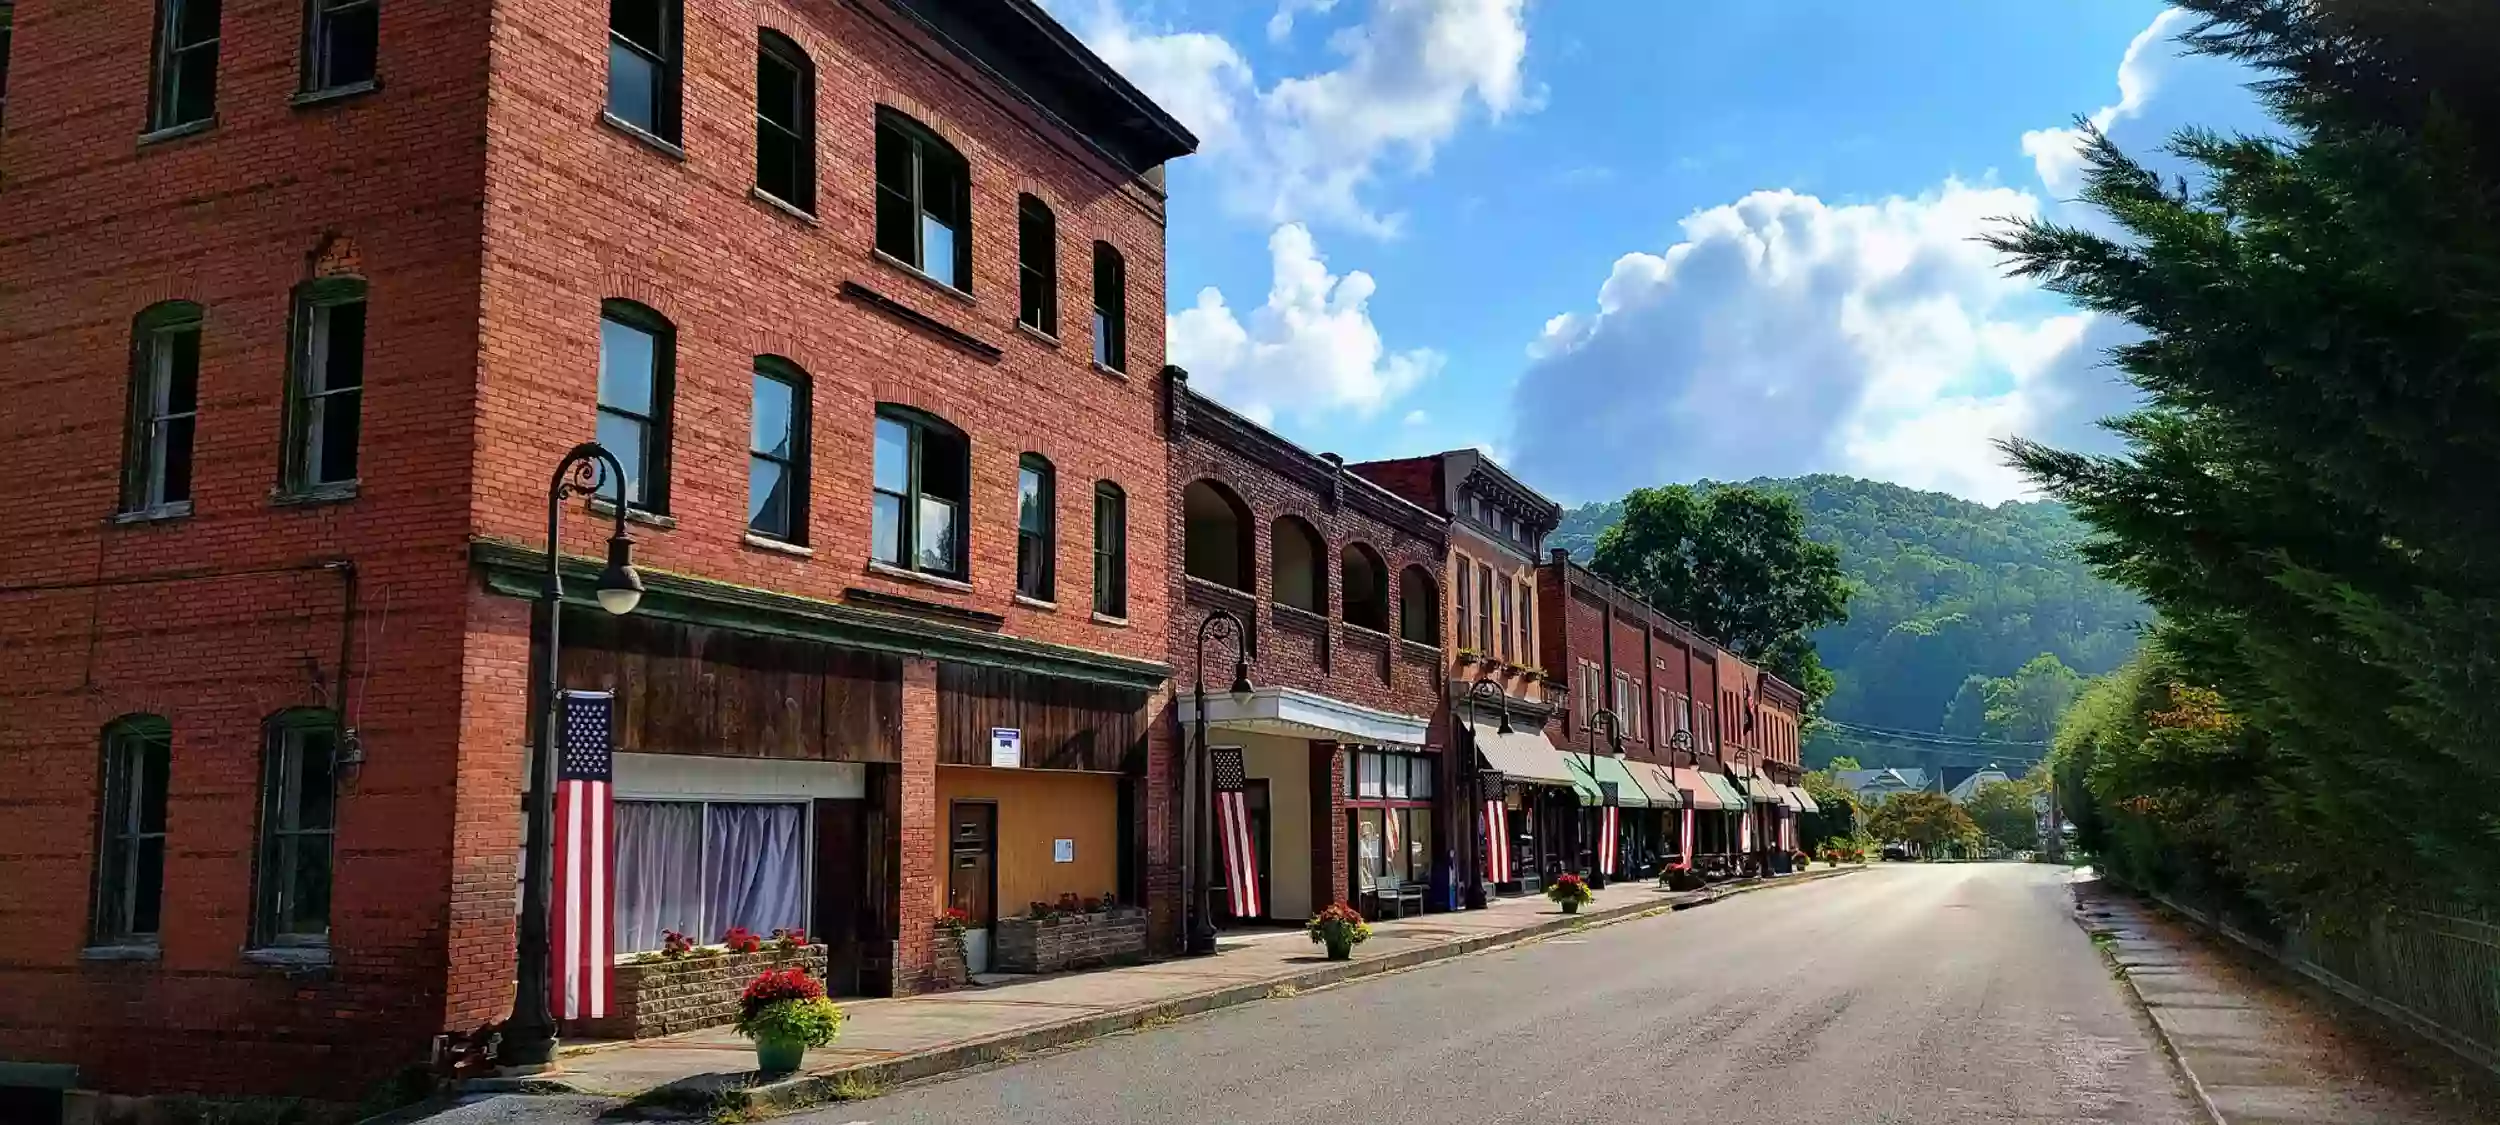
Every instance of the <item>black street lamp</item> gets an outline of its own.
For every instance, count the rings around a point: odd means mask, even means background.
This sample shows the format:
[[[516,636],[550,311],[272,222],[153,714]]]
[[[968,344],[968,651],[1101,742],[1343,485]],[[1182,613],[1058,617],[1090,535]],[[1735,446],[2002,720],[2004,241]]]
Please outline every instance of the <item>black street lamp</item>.
[[[1189,955],[1207,955],[1216,952],[1216,932],[1212,921],[1211,892],[1213,798],[1211,761],[1208,750],[1208,724],[1205,664],[1209,639],[1229,639],[1235,650],[1235,674],[1230,693],[1245,701],[1254,691],[1248,676],[1245,626],[1239,617],[1227,609],[1216,608],[1203,620],[1197,632],[1194,701],[1195,751],[1184,759],[1183,835],[1186,841],[1181,881],[1186,893],[1185,950]]]
[[[1613,757],[1620,759],[1626,756],[1622,746],[1620,717],[1611,709],[1599,708],[1591,714],[1588,725],[1593,729],[1602,723],[1606,728]],[[1596,744],[1592,741],[1586,754],[1591,782],[1599,787],[1601,806],[1599,817],[1603,817],[1602,806],[1608,803],[1614,783],[1598,781]],[[1603,846],[1602,833],[1597,833],[1592,848],[1592,860],[1589,882],[1592,889],[1603,889],[1606,885],[1603,869],[1603,857],[1597,854],[1597,848]]]
[[[1508,735],[1514,733],[1508,715],[1509,695],[1496,681],[1479,679],[1472,682],[1460,698],[1473,713],[1480,707],[1479,698],[1490,695],[1497,706],[1498,734]],[[1481,909],[1486,903],[1487,872],[1479,870],[1466,893],[1467,909]],[[1483,793],[1484,775],[1478,775],[1477,798],[1478,802],[1500,796],[1497,782],[1494,794]],[[1487,821],[1487,849],[1508,847],[1510,842],[1491,840],[1490,835],[1492,825]]]
[[[556,1030],[550,1006],[550,967],[549,903],[553,862],[553,828],[551,803],[556,771],[556,702],[560,692],[560,625],[563,592],[558,539],[562,503],[572,495],[595,495],[603,478],[615,481],[615,528],[608,544],[608,561],[594,588],[599,605],[612,615],[630,614],[639,604],[645,590],[631,559],[632,541],[626,530],[626,473],[617,458],[596,441],[575,446],[556,466],[549,489],[546,579],[542,593],[548,621],[542,681],[536,687],[533,704],[539,723],[526,799],[528,843],[518,945],[519,969],[514,1011],[498,1050],[499,1060],[509,1067],[544,1067],[556,1055]]]

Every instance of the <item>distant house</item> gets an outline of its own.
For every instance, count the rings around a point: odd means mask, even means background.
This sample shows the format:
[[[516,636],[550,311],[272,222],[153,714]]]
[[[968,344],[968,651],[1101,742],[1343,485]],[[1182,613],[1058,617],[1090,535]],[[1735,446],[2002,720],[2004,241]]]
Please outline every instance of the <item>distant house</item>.
[[[1837,772],[1838,781],[1852,792],[1861,807],[1870,807],[1897,793],[1925,790],[1932,786],[1927,770],[1916,768],[1876,769],[1842,770]]]
[[[1948,794],[1949,798],[1957,804],[1968,804],[1982,785],[1998,782],[2010,782],[2014,779],[1996,766],[1990,765],[1975,772],[1952,787]]]

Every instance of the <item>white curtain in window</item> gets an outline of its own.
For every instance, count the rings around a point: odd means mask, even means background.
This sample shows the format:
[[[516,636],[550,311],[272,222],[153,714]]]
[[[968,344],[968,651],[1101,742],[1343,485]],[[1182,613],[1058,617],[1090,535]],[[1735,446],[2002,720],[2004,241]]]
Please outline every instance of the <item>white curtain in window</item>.
[[[663,930],[677,930],[702,943],[718,936],[702,933],[702,854],[703,807],[700,803],[623,801],[614,805],[615,858],[615,949],[622,954],[659,949]]]
[[[806,927],[804,807],[799,805],[715,803],[709,807],[709,846],[706,933],[697,940],[716,941],[731,927],[742,927],[762,937],[776,929]]]

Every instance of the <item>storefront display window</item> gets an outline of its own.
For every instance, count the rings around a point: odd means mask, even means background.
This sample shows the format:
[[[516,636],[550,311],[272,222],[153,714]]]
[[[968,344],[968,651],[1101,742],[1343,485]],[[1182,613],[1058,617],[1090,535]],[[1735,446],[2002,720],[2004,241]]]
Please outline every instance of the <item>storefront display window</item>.
[[[804,929],[808,921],[806,807],[802,804],[682,801],[618,801],[615,805],[615,943],[620,955],[659,949],[664,931],[676,931],[699,943],[714,943],[733,926],[764,936],[779,928]]]

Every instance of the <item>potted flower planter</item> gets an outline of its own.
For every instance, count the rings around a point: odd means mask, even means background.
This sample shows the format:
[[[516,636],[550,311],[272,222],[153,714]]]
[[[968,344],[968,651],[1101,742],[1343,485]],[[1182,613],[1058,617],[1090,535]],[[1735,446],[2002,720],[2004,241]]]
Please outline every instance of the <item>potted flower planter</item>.
[[[1323,944],[1329,961],[1350,961],[1353,946],[1367,940],[1371,930],[1359,913],[1342,902],[1326,907],[1306,924],[1306,931],[1313,942]]]
[[[1546,885],[1544,894],[1561,909],[1564,914],[1577,915],[1580,905],[1593,899],[1593,893],[1586,881],[1576,874],[1563,873]]]
[[[844,1014],[826,996],[823,984],[802,969],[768,971],[753,979],[743,993],[737,1030],[755,1042],[758,1071],[770,1074],[782,1074],[799,1070],[808,1047],[830,1045],[838,1035]]]

